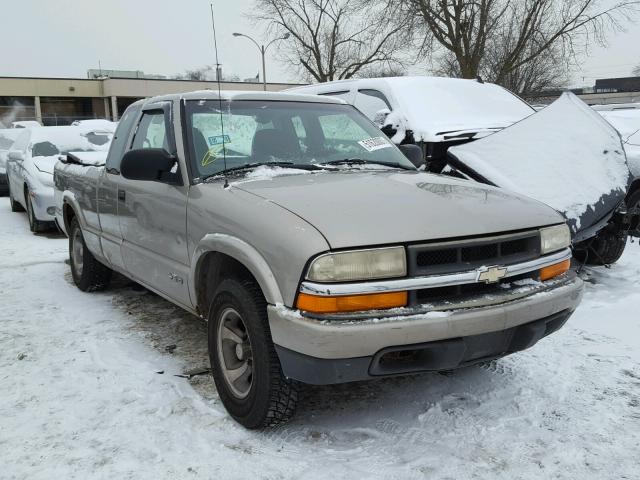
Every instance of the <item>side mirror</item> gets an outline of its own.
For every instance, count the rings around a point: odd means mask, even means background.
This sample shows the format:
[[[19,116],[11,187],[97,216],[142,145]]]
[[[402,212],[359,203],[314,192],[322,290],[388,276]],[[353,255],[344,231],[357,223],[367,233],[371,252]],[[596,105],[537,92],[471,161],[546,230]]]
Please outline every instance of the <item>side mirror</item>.
[[[418,145],[412,144],[405,144],[403,145],[399,145],[398,147],[408,160],[412,162],[416,168],[420,168],[422,166],[426,164],[423,154],[422,149]]]
[[[123,157],[121,163],[120,170],[123,177],[132,180],[151,181],[155,181],[173,184],[181,184],[179,174],[172,172],[177,161],[176,157],[172,155],[165,150],[156,148],[154,149],[137,149],[128,151]]]
[[[25,156],[23,151],[15,150],[10,150],[7,155],[9,159],[16,161],[24,161]]]

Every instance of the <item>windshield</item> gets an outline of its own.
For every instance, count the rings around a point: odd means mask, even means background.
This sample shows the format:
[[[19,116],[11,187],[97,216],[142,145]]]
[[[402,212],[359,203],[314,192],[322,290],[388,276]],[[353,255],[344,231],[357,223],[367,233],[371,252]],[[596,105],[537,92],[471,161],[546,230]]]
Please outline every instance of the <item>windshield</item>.
[[[71,134],[61,135],[50,135],[50,139],[37,140],[32,143],[32,157],[45,157],[54,156],[71,152],[94,152],[107,150],[112,136],[110,132],[98,132],[78,133],[72,132]]]
[[[211,176],[224,170],[223,145],[226,150],[226,170],[249,165],[271,163],[299,166],[316,166],[350,159],[361,168],[365,161],[407,169],[415,169],[403,155],[376,127],[354,108],[348,105],[279,101],[222,101],[222,116],[218,99],[186,102],[191,154],[200,177]]]

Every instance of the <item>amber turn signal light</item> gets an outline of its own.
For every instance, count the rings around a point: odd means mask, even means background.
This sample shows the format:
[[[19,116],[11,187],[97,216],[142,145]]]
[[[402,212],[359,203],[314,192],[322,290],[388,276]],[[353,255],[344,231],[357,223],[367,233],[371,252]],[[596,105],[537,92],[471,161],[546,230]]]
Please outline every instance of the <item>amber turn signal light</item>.
[[[545,281],[560,275],[566,272],[570,269],[570,260],[568,259],[559,263],[546,267],[542,268],[540,271],[540,280]]]
[[[407,306],[408,296],[406,291],[400,292],[384,293],[342,296],[319,296],[302,293],[299,294],[296,305],[299,310],[314,313],[330,313],[349,312],[402,307]]]

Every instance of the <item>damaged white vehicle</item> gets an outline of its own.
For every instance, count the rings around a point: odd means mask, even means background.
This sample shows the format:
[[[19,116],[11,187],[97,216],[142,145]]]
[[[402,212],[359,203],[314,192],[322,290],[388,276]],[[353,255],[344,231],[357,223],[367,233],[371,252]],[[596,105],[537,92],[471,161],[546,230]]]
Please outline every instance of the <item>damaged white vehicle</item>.
[[[566,93],[552,105],[538,112],[517,96],[500,86],[475,80],[423,77],[399,77],[332,82],[296,88],[291,91],[336,96],[352,104],[368,116],[397,145],[417,145],[420,149],[413,160],[415,164],[435,173],[443,173],[501,187],[532,197],[553,207],[564,215],[571,227],[575,257],[594,264],[609,264],[615,262],[624,250],[628,234],[639,236],[637,206],[640,194],[640,180],[632,180],[620,135],[594,111],[572,94]]]
[[[59,127],[45,127],[30,129],[23,129],[8,153],[7,170],[7,180],[11,209],[15,212],[26,210],[31,231],[35,233],[42,232],[54,227],[55,211],[53,169],[60,156],[72,152],[107,152],[112,138],[112,132],[96,131],[70,126]]]

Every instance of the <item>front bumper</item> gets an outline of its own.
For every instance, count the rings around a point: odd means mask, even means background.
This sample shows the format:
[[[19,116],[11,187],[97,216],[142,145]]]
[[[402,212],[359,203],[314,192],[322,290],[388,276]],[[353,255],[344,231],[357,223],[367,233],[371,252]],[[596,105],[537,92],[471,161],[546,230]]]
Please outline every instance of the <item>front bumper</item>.
[[[394,316],[356,320],[351,319],[325,320],[302,316],[296,311],[280,306],[269,306],[268,315],[272,335],[285,375],[296,380],[314,384],[327,384],[361,380],[383,375],[393,375],[419,371],[452,369],[487,358],[494,358],[529,347],[546,335],[560,328],[579,304],[582,296],[583,282],[572,272],[555,281],[551,281],[549,287],[526,296],[515,299],[509,292],[501,299],[493,299],[492,305],[463,307],[451,306],[449,310],[443,309],[417,313],[406,308]],[[380,360],[391,350],[410,351],[421,350],[428,353],[414,355],[434,359],[390,369],[380,366]],[[463,348],[459,345],[479,345],[486,342],[487,348]],[[454,349],[457,353],[450,360],[448,356]],[[529,335],[533,341],[522,340]],[[524,327],[535,322],[537,326]]]
[[[36,219],[45,222],[54,222],[55,218],[55,206],[54,191],[53,187],[42,186],[36,190],[31,192],[32,205]]]

